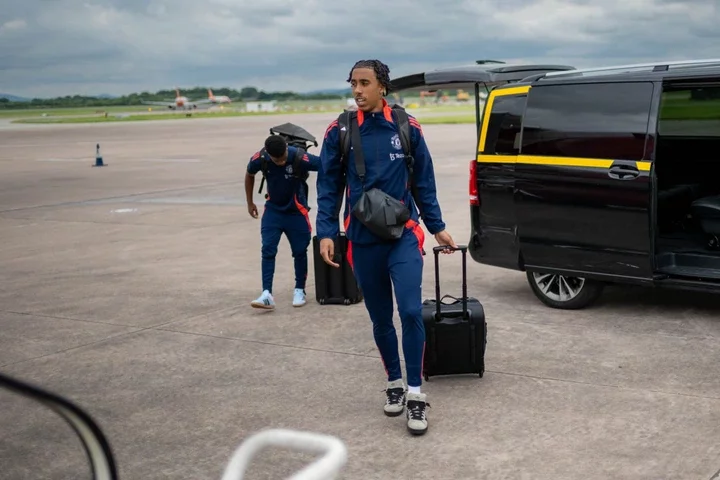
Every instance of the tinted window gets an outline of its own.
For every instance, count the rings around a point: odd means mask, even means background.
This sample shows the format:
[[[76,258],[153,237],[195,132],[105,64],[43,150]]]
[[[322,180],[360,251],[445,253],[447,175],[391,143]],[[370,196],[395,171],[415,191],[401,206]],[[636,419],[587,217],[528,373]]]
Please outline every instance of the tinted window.
[[[659,135],[674,136],[703,136],[720,137],[720,85],[714,85],[669,87],[662,95],[658,125]]]
[[[535,86],[530,90],[522,137],[522,153],[529,155],[623,159],[638,160],[643,158],[649,113],[653,88],[651,83],[608,83],[556,86]]]
[[[494,97],[491,113],[489,120],[484,154],[506,154],[517,155],[519,152],[519,145],[518,141],[521,128],[522,116],[525,107],[526,95],[508,95],[504,96]]]

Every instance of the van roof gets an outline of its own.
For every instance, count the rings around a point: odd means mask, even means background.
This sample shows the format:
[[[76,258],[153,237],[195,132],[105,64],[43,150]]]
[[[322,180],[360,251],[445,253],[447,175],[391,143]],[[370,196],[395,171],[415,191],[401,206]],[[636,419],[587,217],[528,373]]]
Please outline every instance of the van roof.
[[[518,85],[568,83],[588,83],[602,81],[614,82],[619,81],[654,81],[677,78],[720,76],[720,59],[701,59],[699,60],[669,61],[598,67],[559,72],[551,72],[529,76],[513,85]]]
[[[479,63],[438,69],[408,75],[392,79],[390,92],[425,89],[436,90],[446,88],[474,88],[475,83],[484,83],[490,85],[518,81],[530,76],[551,72],[574,70],[573,66],[540,64],[507,64],[494,61],[477,61]]]

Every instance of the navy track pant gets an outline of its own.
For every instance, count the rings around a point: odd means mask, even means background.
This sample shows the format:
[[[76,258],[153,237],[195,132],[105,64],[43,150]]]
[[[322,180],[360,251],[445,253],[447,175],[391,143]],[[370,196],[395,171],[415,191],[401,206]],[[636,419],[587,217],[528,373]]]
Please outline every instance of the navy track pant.
[[[267,290],[272,293],[273,280],[275,269],[275,261],[281,236],[283,232],[288,239],[294,260],[295,278],[295,288],[305,289],[308,270],[308,256],[307,252],[311,239],[311,225],[307,214],[301,213],[283,213],[270,208],[265,208],[261,219],[262,257],[262,280],[263,290]]]
[[[393,321],[393,288],[395,294],[402,330],[402,346],[407,372],[407,384],[414,387],[422,384],[422,367],[425,345],[425,333],[422,315],[422,279],[423,263],[422,248],[424,241],[424,233],[418,224],[412,228],[407,228],[399,240],[388,243],[368,245],[352,244],[349,248],[348,257],[359,285],[363,292],[365,305],[373,325],[373,335],[382,358],[389,381],[402,378],[397,336]]]

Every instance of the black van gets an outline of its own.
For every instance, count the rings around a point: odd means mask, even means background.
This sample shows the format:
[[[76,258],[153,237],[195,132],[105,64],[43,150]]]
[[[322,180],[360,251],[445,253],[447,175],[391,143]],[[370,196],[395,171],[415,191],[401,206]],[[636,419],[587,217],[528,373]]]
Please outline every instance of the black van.
[[[425,82],[424,88],[446,88],[470,82],[476,85],[477,155],[470,163],[469,181],[471,236],[468,249],[476,262],[525,272],[532,290],[543,303],[553,308],[574,309],[585,307],[598,298],[605,284],[616,283],[720,291],[720,60],[699,60],[588,69],[558,68],[491,85],[502,65],[461,67],[441,71],[444,84]],[[420,77],[432,79],[435,71],[394,80],[399,88],[420,88]],[[480,85],[490,89],[482,111],[479,106]]]

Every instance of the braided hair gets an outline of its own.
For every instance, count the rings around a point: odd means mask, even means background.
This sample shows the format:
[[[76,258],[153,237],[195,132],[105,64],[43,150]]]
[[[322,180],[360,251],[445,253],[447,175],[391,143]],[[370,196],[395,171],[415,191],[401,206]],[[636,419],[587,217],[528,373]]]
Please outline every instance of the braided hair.
[[[379,60],[361,60],[356,62],[350,71],[347,81],[349,83],[351,80],[353,70],[357,68],[368,68],[373,70],[380,84],[384,87],[385,93],[390,89],[390,75],[389,77],[390,70],[388,66]]]

